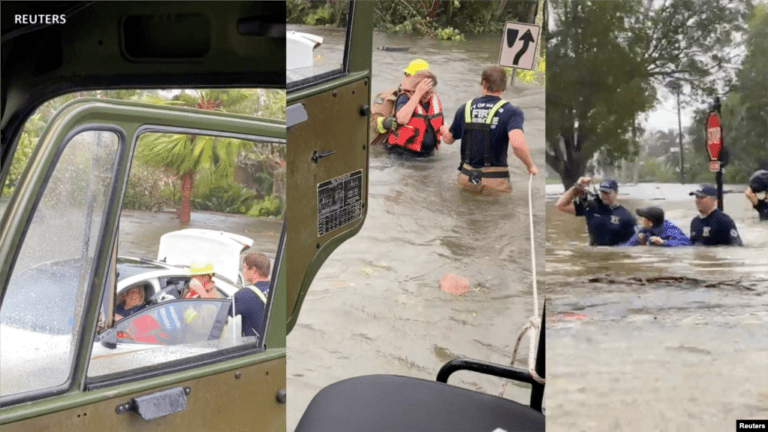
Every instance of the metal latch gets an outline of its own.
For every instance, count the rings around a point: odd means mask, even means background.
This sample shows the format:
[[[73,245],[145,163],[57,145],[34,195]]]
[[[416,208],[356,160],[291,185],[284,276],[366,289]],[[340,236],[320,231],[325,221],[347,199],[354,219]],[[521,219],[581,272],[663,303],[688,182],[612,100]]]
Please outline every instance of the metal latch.
[[[126,403],[117,406],[116,413],[121,414],[130,410],[136,412],[145,420],[151,420],[184,410],[187,406],[187,397],[191,392],[190,387],[178,387],[147,395],[137,397]]]
[[[335,151],[332,150],[322,151],[319,152],[315,150],[311,158],[313,162],[318,163],[319,159],[332,155]]]

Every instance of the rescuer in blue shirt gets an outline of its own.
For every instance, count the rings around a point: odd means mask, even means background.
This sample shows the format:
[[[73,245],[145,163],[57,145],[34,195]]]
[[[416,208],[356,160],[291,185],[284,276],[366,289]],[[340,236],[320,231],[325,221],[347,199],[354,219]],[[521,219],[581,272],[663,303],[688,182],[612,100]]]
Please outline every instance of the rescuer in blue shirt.
[[[670,247],[690,245],[690,241],[686,235],[676,226],[664,218],[664,213],[663,209],[656,207],[649,207],[647,208],[637,209],[636,212],[639,217],[638,222],[638,231],[625,245],[630,246],[645,245]]]
[[[615,246],[624,244],[630,240],[635,233],[636,220],[628,210],[615,202],[618,194],[618,185],[615,180],[607,178],[602,181],[599,188],[599,196],[587,191],[587,187],[591,181],[591,177],[581,177],[576,184],[562,195],[556,204],[557,210],[585,217],[591,245]]]
[[[696,196],[695,203],[699,212],[699,216],[694,217],[691,223],[690,238],[693,245],[713,246],[716,245],[732,245],[739,246],[743,245],[734,221],[727,215],[717,208],[717,191],[715,187],[710,185],[701,185],[697,190],[688,194]]]
[[[764,170],[757,170],[750,178],[750,184],[745,193],[745,194],[759,215],[759,221],[768,221],[768,171]],[[762,200],[758,198],[757,193],[760,193],[765,191],[765,195]]]

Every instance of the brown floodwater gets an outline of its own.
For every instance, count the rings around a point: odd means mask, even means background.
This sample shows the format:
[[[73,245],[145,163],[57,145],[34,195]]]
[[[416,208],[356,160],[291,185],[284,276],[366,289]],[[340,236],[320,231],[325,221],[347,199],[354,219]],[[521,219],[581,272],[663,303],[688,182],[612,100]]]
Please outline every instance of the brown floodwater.
[[[547,321],[547,430],[561,431],[613,431],[686,430],[717,431],[734,430],[736,419],[768,418],[768,224],[759,221],[742,193],[746,185],[726,185],[725,189],[739,192],[725,195],[725,211],[735,220],[745,247],[616,248],[588,246],[584,220],[557,211],[553,203],[562,191],[560,184],[547,186],[547,283],[549,307]],[[619,187],[621,203],[631,210],[650,205],[664,208],[667,218],[688,234],[691,219],[697,214],[692,197],[687,195],[696,185],[639,184]]]

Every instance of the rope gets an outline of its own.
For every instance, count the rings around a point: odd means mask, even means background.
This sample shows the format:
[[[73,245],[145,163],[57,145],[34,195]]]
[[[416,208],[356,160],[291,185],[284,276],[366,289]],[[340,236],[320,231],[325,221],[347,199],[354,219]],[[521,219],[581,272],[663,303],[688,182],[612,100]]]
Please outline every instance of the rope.
[[[529,188],[528,192],[529,204],[529,213],[531,248],[532,274],[533,290],[533,302],[534,312],[525,325],[518,334],[511,361],[509,366],[514,366],[517,356],[518,350],[524,335],[528,333],[529,341],[528,370],[534,381],[541,384],[545,384],[545,379],[540,377],[536,372],[536,360],[540,327],[540,318],[538,312],[537,284],[536,277],[535,249],[532,204],[532,183],[533,175],[529,175]],[[510,380],[504,380],[498,396],[502,397]]]

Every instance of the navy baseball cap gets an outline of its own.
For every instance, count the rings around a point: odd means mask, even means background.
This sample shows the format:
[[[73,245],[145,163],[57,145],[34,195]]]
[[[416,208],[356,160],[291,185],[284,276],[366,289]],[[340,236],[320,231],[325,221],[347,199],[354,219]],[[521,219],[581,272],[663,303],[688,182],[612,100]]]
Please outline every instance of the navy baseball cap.
[[[607,192],[618,191],[618,185],[616,181],[612,179],[608,178],[607,178],[602,181],[600,185],[599,190],[603,192]]]
[[[752,191],[756,193],[766,191],[768,191],[768,171],[764,170],[757,170],[750,178],[750,187]]]
[[[714,186],[710,185],[700,185],[697,190],[689,193],[689,195],[695,195],[698,197],[708,196],[717,197],[717,190]]]

